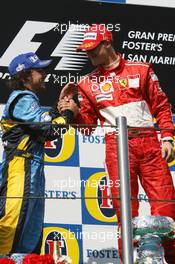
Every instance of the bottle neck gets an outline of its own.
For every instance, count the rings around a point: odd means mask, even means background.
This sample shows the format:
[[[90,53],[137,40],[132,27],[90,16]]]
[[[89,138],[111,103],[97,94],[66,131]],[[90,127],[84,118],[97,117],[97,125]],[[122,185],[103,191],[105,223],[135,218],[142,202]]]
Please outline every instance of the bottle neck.
[[[54,240],[53,243],[53,258],[55,262],[56,264],[58,260],[61,256],[61,253],[59,245],[59,240]]]

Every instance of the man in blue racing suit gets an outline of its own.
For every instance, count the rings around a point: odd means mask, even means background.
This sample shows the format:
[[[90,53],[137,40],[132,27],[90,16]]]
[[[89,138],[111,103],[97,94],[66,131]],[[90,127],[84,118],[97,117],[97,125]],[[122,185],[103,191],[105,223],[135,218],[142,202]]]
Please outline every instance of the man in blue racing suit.
[[[40,106],[39,100],[36,93],[44,88],[44,83],[45,73],[43,69],[51,63],[51,60],[40,60],[35,53],[31,53],[21,54],[14,58],[9,66],[9,71],[11,76],[10,85],[14,90],[10,95],[5,107],[2,117],[1,124],[3,133],[2,138],[4,149],[5,158],[3,162],[2,171],[2,183],[0,191],[0,254],[15,253],[40,253],[42,232],[44,216],[44,193],[45,189],[44,166],[44,144],[46,140],[53,140],[57,138],[61,135],[61,130],[66,123],[70,123],[73,119],[74,114],[70,107],[61,117],[57,109],[53,109],[49,112]]]

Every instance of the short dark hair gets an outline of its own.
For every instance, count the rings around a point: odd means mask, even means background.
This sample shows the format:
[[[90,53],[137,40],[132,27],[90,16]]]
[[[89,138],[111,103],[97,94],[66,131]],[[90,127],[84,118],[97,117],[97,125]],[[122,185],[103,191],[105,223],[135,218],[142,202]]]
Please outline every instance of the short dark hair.
[[[12,76],[11,77],[7,82],[8,87],[14,90],[24,90],[26,89],[25,85],[25,81],[26,82],[28,81],[30,76],[31,76],[31,69],[27,70],[21,71],[20,72]]]

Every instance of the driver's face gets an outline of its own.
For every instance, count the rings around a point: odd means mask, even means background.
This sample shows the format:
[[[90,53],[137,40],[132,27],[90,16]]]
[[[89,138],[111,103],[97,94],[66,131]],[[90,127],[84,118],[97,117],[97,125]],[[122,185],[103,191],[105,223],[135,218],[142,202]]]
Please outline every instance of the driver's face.
[[[108,58],[108,54],[106,46],[102,41],[97,47],[91,50],[87,51],[87,55],[91,61],[92,65],[94,66],[105,65]]]
[[[31,72],[31,80],[32,90],[38,91],[42,91],[40,90],[45,89],[45,85],[44,80],[46,76],[45,71],[42,69],[32,69]]]

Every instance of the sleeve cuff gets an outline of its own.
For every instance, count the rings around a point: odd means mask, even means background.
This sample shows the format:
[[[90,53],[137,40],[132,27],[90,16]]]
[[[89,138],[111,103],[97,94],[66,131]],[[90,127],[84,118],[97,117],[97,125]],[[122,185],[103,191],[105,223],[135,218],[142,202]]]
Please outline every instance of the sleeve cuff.
[[[65,118],[67,124],[68,122],[69,124],[73,122],[74,118],[74,114],[73,111],[72,111],[69,109],[68,109],[61,113],[62,117]]]
[[[173,142],[173,137],[167,136],[168,137],[164,137],[163,136],[162,141],[167,140],[172,140]]]

